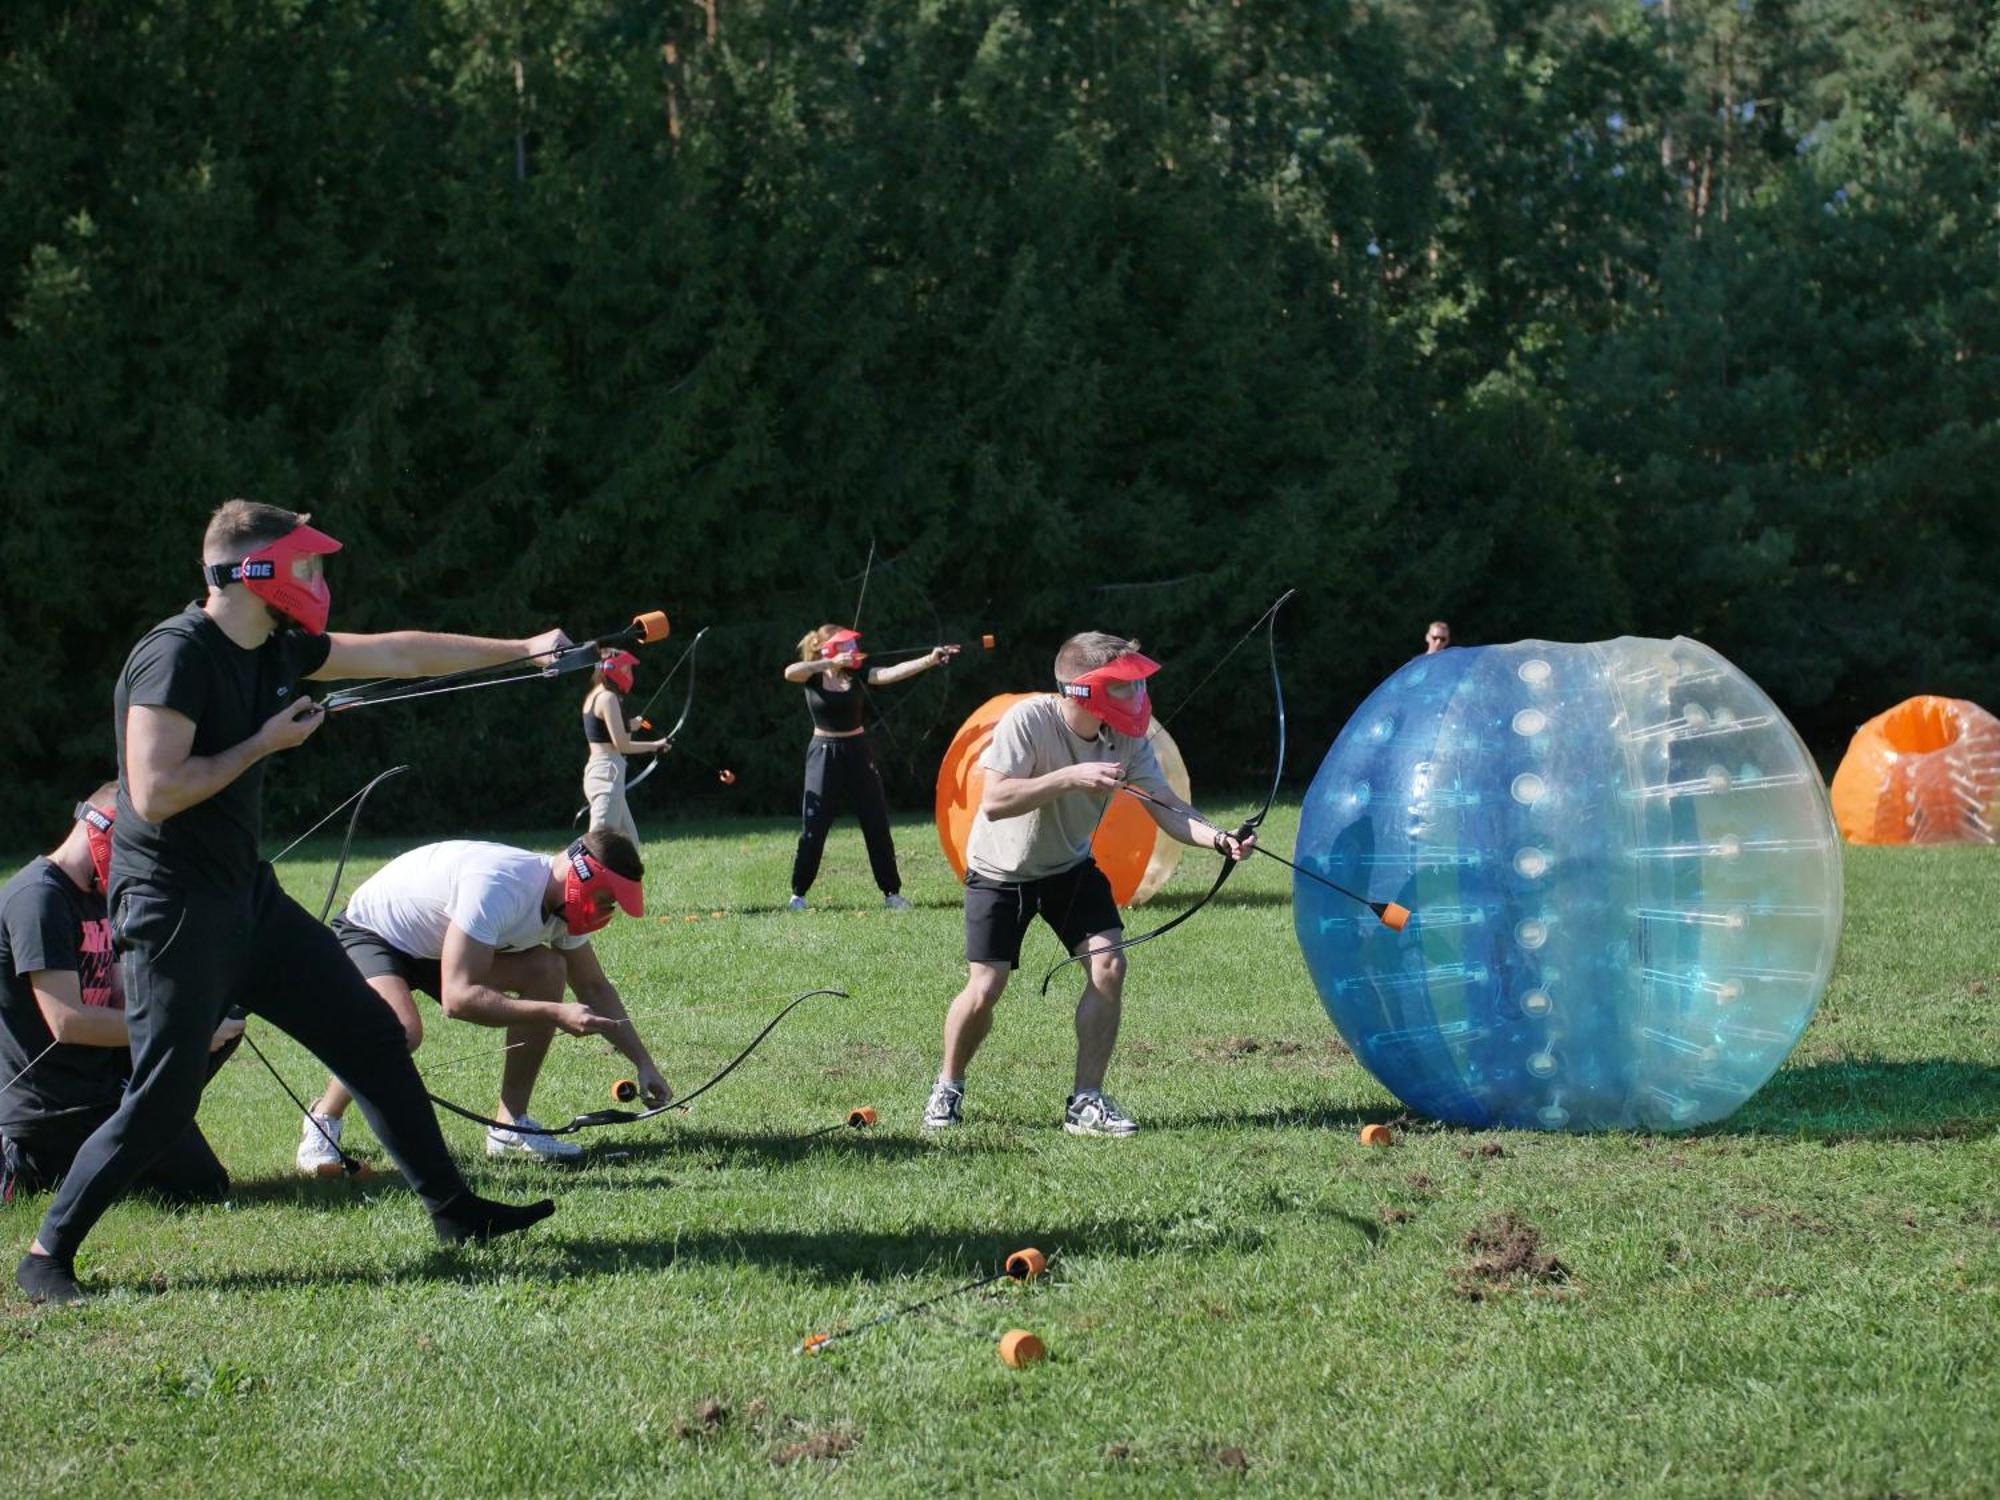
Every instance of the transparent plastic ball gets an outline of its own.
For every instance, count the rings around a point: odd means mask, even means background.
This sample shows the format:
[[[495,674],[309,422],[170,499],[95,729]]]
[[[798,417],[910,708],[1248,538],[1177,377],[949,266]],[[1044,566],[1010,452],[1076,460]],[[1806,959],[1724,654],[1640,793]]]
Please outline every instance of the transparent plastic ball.
[[[1792,726],[1752,680],[1697,641],[1624,638],[1587,645],[1533,641],[1418,656],[1381,685],[1348,722],[1317,772],[1304,804],[1295,858],[1303,866],[1376,901],[1397,900],[1414,913],[1401,933],[1315,881],[1294,877],[1296,932],[1327,1013],[1362,1064],[1410,1109],[1453,1124],[1553,1129],[1688,1128],[1724,1119],[1770,1079],[1808,1024],[1830,975],[1843,914],[1839,844],[1821,777]]]

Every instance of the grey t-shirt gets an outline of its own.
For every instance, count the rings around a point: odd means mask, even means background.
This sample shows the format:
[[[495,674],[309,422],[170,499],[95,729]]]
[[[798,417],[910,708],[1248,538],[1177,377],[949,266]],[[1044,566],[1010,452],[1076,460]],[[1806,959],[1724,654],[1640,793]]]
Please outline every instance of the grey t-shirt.
[[[1046,693],[1014,705],[1001,718],[980,763],[985,770],[1015,777],[1032,777],[1088,761],[1109,761],[1121,765],[1125,779],[1151,795],[1177,801],[1146,738],[1125,735],[1099,723],[1095,739],[1078,738],[1062,719],[1060,698]],[[1115,793],[1078,791],[1067,792],[1036,810],[1009,818],[991,819],[982,805],[967,840],[967,868],[989,879],[1008,882],[1030,882],[1074,868],[1090,856],[1090,842]]]

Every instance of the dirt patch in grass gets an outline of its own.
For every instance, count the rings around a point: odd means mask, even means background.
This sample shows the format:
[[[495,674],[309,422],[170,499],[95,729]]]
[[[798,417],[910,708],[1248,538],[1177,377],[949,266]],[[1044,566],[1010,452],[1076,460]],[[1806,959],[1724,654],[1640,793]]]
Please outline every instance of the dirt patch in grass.
[[[1459,1155],[1465,1160],[1486,1159],[1501,1159],[1506,1157],[1507,1153],[1500,1142],[1486,1142],[1474,1147],[1465,1147],[1460,1149]]]
[[[1234,1061],[1253,1056],[1288,1057],[1305,1050],[1304,1043],[1281,1039],[1266,1040],[1248,1036],[1234,1036],[1226,1038],[1196,1042],[1194,1049],[1198,1055],[1221,1061]]]
[[[1198,1057],[1214,1061],[1231,1062],[1254,1058],[1263,1060],[1338,1061],[1352,1056],[1349,1050],[1337,1036],[1316,1043],[1283,1038],[1261,1038],[1245,1035],[1201,1039],[1191,1043],[1191,1051]]]
[[[1738,1205],[1734,1210],[1739,1219],[1746,1221],[1764,1221],[1777,1223],[1797,1232],[1818,1235],[1828,1235],[1834,1232],[1832,1226],[1812,1219],[1794,1210],[1786,1210],[1767,1203]]]
[[[1378,1209],[1378,1220],[1385,1225],[1398,1225],[1410,1222],[1415,1216],[1412,1210],[1397,1206],[1385,1206]]]
[[[773,1451],[772,1462],[778,1466],[789,1466],[808,1461],[828,1462],[836,1461],[851,1451],[858,1444],[858,1437],[852,1433],[836,1429],[828,1429],[782,1445]]]
[[[720,1398],[710,1397],[701,1401],[690,1415],[676,1419],[672,1429],[675,1437],[682,1440],[696,1440],[717,1434],[727,1425],[730,1410]]]
[[[1453,1273],[1453,1292],[1466,1300],[1481,1301],[1510,1288],[1568,1283],[1569,1271],[1554,1255],[1543,1252],[1538,1228],[1511,1211],[1491,1217],[1465,1235],[1461,1246],[1473,1258]]]
[[[1211,1463],[1218,1469],[1226,1473],[1239,1475],[1246,1474],[1250,1467],[1250,1461],[1241,1446],[1229,1446],[1210,1450],[1208,1456]]]
[[[1434,1192],[1434,1185],[1432,1181],[1426,1174],[1416,1173],[1411,1175],[1406,1179],[1408,1187],[1414,1192],[1427,1194]]]

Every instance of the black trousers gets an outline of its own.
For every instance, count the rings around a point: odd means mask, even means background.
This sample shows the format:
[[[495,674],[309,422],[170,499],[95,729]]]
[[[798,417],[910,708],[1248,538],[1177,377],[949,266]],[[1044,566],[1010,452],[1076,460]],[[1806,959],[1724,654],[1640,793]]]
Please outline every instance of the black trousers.
[[[0,1141],[0,1201],[10,1201],[16,1192],[42,1192],[67,1176],[83,1143],[115,1113],[109,1108],[34,1124]],[[173,1202],[192,1202],[221,1198],[229,1188],[229,1176],[197,1125],[191,1124],[137,1176],[133,1187]]]
[[[107,1104],[17,1126],[0,1139],[0,1202],[10,1202],[17,1192],[39,1192],[56,1185],[68,1173],[83,1143],[112,1116],[118,1106]],[[228,1174],[196,1124],[192,1123],[139,1177],[134,1186],[171,1202],[192,1202],[223,1197],[229,1186]],[[240,1035],[209,1053],[205,1068],[208,1081],[241,1045]]]
[[[884,785],[864,734],[838,738],[815,735],[810,741],[806,757],[801,830],[790,885],[795,896],[807,894],[818,873],[828,829],[841,812],[851,808],[861,824],[875,882],[885,895],[901,892]]]
[[[39,1243],[56,1257],[71,1258],[95,1222],[192,1124],[207,1072],[208,1044],[216,1027],[233,1006],[263,1018],[298,1041],[347,1084],[384,1147],[428,1209],[435,1211],[467,1188],[447,1149],[396,1017],[349,962],[336,937],[282,891],[268,865],[260,865],[248,889],[225,893],[163,888],[141,882],[121,882],[113,915],[133,1058],[132,1078],[116,1111],[83,1143],[40,1228]]]

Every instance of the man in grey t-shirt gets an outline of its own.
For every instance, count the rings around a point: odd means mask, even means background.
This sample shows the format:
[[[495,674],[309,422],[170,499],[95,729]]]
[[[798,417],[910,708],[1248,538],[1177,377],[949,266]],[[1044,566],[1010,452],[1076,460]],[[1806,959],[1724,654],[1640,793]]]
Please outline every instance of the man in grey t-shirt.
[[[1159,666],[1138,653],[1136,643],[1100,632],[1086,632],[1066,641],[1054,661],[1059,693],[1018,702],[1003,715],[981,760],[986,775],[981,804],[968,839],[965,909],[967,981],[946,1012],[943,1063],[924,1115],[923,1128],[936,1131],[961,1124],[966,1069],[987,1034],[1033,918],[1040,914],[1071,954],[1093,953],[1085,962],[1087,982],[1076,1012],[1077,1051],[1073,1089],[1065,1103],[1064,1129],[1078,1135],[1128,1136],[1138,1128],[1101,1089],[1120,1023],[1125,958],[1114,949],[1123,927],[1108,881],[1091,857],[1091,838],[1121,784],[1144,793],[1147,809],[1162,830],[1183,843],[1208,846],[1240,861],[1255,843],[1209,825],[1174,793],[1162,774],[1146,736],[1151,709],[1145,681]]]

